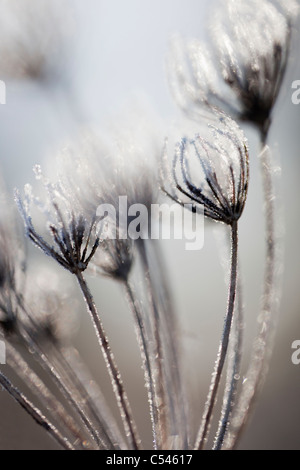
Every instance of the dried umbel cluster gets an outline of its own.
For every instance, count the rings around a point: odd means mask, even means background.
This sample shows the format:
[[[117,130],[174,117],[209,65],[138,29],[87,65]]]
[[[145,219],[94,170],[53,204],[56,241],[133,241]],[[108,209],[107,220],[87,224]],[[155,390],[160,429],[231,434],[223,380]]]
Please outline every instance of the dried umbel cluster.
[[[237,404],[232,410],[223,402],[222,418],[216,438],[214,449],[234,448],[247,421],[266,372],[272,348],[273,331],[276,324],[281,287],[279,277],[281,270],[281,241],[278,227],[280,216],[277,209],[274,179],[275,170],[270,149],[266,145],[273,118],[275,105],[285,76],[292,47],[292,33],[299,14],[299,1],[248,1],[221,0],[218,5],[218,9],[214,10],[209,28],[210,44],[203,43],[196,39],[174,41],[168,61],[169,83],[176,101],[186,114],[198,122],[205,120],[208,112],[227,113],[237,120],[254,125],[260,136],[262,150],[260,156],[266,225],[266,255],[264,281],[260,312],[258,316],[258,332],[253,344],[253,353]],[[212,218],[219,215],[214,205],[207,211],[207,206],[212,201],[203,199],[203,191],[191,186],[186,169],[181,164],[185,188],[179,185],[175,175],[177,189],[185,193],[197,194],[197,201],[203,204],[207,214]],[[211,411],[211,399],[207,403],[207,419],[203,421],[198,438],[199,448],[203,448]],[[229,396],[233,397],[234,383],[229,381],[227,388]],[[214,204],[218,195],[214,186]],[[181,144],[181,152],[183,155],[186,144]],[[237,370],[237,361],[230,370]],[[241,344],[238,337],[235,345]],[[231,414],[230,425],[228,418]]]
[[[293,0],[285,2],[231,0],[221,2],[222,9],[216,11],[211,28],[214,46],[211,52],[196,40],[188,41],[183,48],[175,46],[176,55],[169,70],[170,84],[182,109],[198,121],[198,134],[183,136],[172,150],[166,145],[162,152],[162,136],[150,124],[144,113],[136,112],[132,123],[114,124],[101,135],[91,131],[67,146],[51,164],[56,174],[48,180],[38,165],[33,169],[43,191],[40,196],[27,184],[23,193],[16,191],[15,200],[24,223],[26,237],[63,271],[25,270],[25,252],[15,240],[16,225],[8,223],[1,200],[0,241],[0,334],[6,339],[8,364],[30,389],[35,400],[30,400],[0,371],[0,383],[34,420],[48,432],[62,448],[69,450],[140,450],[143,446],[123,379],[102,321],[102,313],[94,299],[86,275],[105,276],[116,282],[127,300],[136,334],[144,376],[152,435],[152,445],[154,450],[201,450],[206,447],[226,364],[227,370],[220,418],[213,446],[214,450],[235,448],[250,414],[269,356],[270,319],[275,313],[274,297],[278,269],[272,167],[269,150],[265,147],[261,156],[266,208],[266,263],[262,306],[258,316],[261,328],[255,341],[246,381],[240,382],[242,347],[242,305],[238,256],[239,235],[238,226],[247,202],[250,168],[248,141],[236,120],[253,123],[261,133],[262,147],[266,142],[271,118],[287,65],[291,41],[291,26],[297,13],[297,5]],[[132,215],[125,218],[119,201],[126,196],[127,206],[141,205],[148,211],[161,199],[174,202],[195,213],[203,213],[207,220],[220,224],[230,236],[230,265],[228,293],[223,330],[204,409],[198,420],[192,416],[198,427],[197,434],[193,429],[188,395],[184,384],[180,329],[178,324],[163,258],[157,244],[149,236],[152,221],[149,217],[146,233],[135,239],[128,237]],[[69,333],[76,330],[76,312],[80,305],[75,287],[84,300],[110,380],[120,419],[118,424],[100,386],[97,385],[79,351],[74,348]],[[24,66],[20,73],[30,77],[42,73],[41,60],[42,52],[24,44]],[[113,207],[113,214],[98,214],[100,205]],[[76,281],[68,288],[63,274]]]
[[[234,121],[222,115],[219,119],[219,127],[209,124],[210,134],[207,139],[197,134],[193,140],[185,138],[177,146],[174,157],[172,174],[175,185],[176,193],[168,193],[174,201],[184,204],[176,192],[186,200],[192,201],[194,205],[203,205],[205,215],[211,219],[230,225],[239,220],[244,208],[247,195],[249,175],[249,168],[248,145],[242,132]]]
[[[219,2],[218,9],[214,12],[210,27],[210,45],[195,39],[185,41],[178,39],[173,42],[172,49],[168,62],[170,82],[176,101],[190,115],[196,117],[203,112],[203,106],[214,107],[224,110],[235,118],[254,124],[263,135],[267,133],[270,125],[272,111],[276,102],[286,70],[291,44],[292,28],[298,13],[299,7],[296,2],[284,4],[280,1],[283,10],[269,1],[224,0]]]
[[[25,0],[21,2],[14,0],[1,0],[0,5],[1,14],[0,25],[1,34],[0,47],[0,74],[2,79],[27,79],[43,81],[48,81],[60,79],[68,57],[68,50],[70,38],[74,33],[74,19],[71,3],[66,0],[60,1],[54,0],[50,2],[46,0]]]

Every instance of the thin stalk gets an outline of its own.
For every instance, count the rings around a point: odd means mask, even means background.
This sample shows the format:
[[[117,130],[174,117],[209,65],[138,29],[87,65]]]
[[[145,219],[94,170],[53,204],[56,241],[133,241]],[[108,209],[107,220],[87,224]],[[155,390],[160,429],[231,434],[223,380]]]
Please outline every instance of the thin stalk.
[[[155,405],[158,412],[158,423],[159,431],[157,434],[158,441],[157,442],[159,449],[167,449],[168,445],[168,422],[166,412],[166,383],[164,371],[163,356],[163,347],[161,337],[161,320],[159,310],[155,300],[150,274],[150,268],[146,254],[146,250],[143,240],[139,245],[139,249],[144,269],[144,275],[147,293],[149,302],[153,332],[153,336],[155,347],[154,359],[155,363],[154,371],[155,373],[154,381],[155,397]]]
[[[119,370],[117,366],[107,338],[101,321],[91,293],[81,272],[77,272],[76,275],[80,288],[86,302],[97,336],[98,341],[102,351],[111,380],[113,388],[120,411],[126,435],[130,442],[132,449],[136,450],[140,449],[140,440],[137,434],[135,423],[134,424],[132,413]]]
[[[254,342],[252,359],[247,374],[247,380],[244,384],[236,410],[233,417],[230,433],[225,443],[226,449],[231,449],[236,447],[244,429],[266,373],[272,347],[272,342],[275,328],[276,304],[278,301],[279,292],[277,288],[277,276],[280,270],[279,259],[279,245],[276,236],[276,228],[275,224],[276,216],[276,205],[275,192],[273,178],[273,167],[270,149],[266,146],[266,142],[268,134],[266,130],[262,135],[261,143],[262,149],[260,156],[261,171],[263,180],[265,221],[266,257],[262,303],[259,316],[260,329]]]
[[[244,314],[244,308],[242,294],[241,282],[238,275],[237,290],[237,314],[234,315],[233,330],[231,335],[229,349],[230,347],[230,352],[228,362],[228,366],[226,382],[222,408],[221,413],[221,417],[215,439],[213,450],[221,450],[235,404],[235,398],[236,396],[238,383],[240,379],[240,375],[242,352],[242,334]]]
[[[114,417],[98,385],[93,379],[89,371],[86,363],[82,361],[82,359],[78,351],[74,348],[69,346],[60,351],[60,355],[63,359],[63,369],[70,368],[70,375],[69,379],[79,394],[81,402],[85,402],[90,415],[94,418],[97,429],[101,429],[101,438],[107,440],[108,450],[128,450],[128,446],[125,442]]]
[[[103,447],[102,442],[97,430],[93,426],[85,412],[74,398],[72,392],[64,382],[62,378],[47,356],[35,341],[30,331],[23,326],[19,324],[19,332],[29,349],[34,352],[34,357],[41,366],[52,378],[55,384],[66,399],[73,410],[77,413],[88,432],[91,438],[95,441],[99,448]],[[18,303],[30,321],[33,320],[21,303]]]
[[[228,348],[229,340],[234,312],[236,292],[237,282],[238,243],[238,222],[236,221],[232,223],[231,230],[231,258],[230,281],[228,296],[227,311],[225,318],[223,332],[218,354],[207,399],[201,424],[196,442],[195,448],[201,450],[203,449],[206,441],[214,408],[216,402],[217,394],[225,361]]]
[[[54,346],[51,352],[51,359],[55,361],[55,365],[68,384],[69,388],[73,390],[74,395],[83,408],[90,417],[101,438],[104,447],[109,450],[114,449],[119,450],[123,442],[121,435],[117,432],[117,428],[113,418],[110,414],[107,417],[107,410],[104,403],[104,398],[101,394],[99,397],[100,391],[95,391],[101,401],[101,408],[98,410],[91,394],[87,388],[90,386],[92,380],[88,373],[86,364],[82,364],[80,357],[74,349],[69,347],[63,350]],[[74,358],[73,362],[74,366],[70,365],[70,361],[76,353],[76,363]]]
[[[164,331],[164,341],[166,357],[164,361],[168,380],[167,389],[173,392],[168,394],[170,397],[170,425],[172,433],[180,437],[179,449],[188,449],[189,433],[186,408],[187,404],[186,394],[184,390],[185,383],[181,376],[181,371],[180,356],[178,346],[178,340],[179,336],[178,329],[178,323],[174,309],[171,292],[168,283],[168,276],[163,255],[160,249],[160,244],[150,239],[150,259],[147,249],[148,264],[152,263],[150,274],[151,283],[157,293],[159,308],[162,313],[162,320]]]
[[[72,444],[64,437],[61,434],[53,424],[42,414],[40,410],[33,405],[25,396],[22,392],[21,392],[11,383],[7,377],[0,372],[0,384],[15,400],[34,420],[37,424],[41,426],[64,450],[75,450]]]
[[[86,443],[86,437],[71,417],[53,394],[49,390],[44,383],[33,371],[28,365],[12,344],[8,343],[6,347],[7,349],[7,362],[17,374],[46,408],[53,418],[63,427],[65,436],[68,434],[72,435],[75,442],[79,442],[81,444],[75,446],[81,449],[87,448]]]
[[[145,378],[145,382],[147,385],[148,395],[148,399],[150,410],[154,450],[157,450],[157,431],[159,423],[158,420],[159,412],[156,405],[155,393],[154,376],[151,363],[149,347],[150,342],[147,337],[146,330],[142,315],[137,304],[134,293],[128,281],[124,283],[124,285],[129,305],[133,315],[136,327],[136,333],[138,337],[138,345],[139,343],[142,359]]]

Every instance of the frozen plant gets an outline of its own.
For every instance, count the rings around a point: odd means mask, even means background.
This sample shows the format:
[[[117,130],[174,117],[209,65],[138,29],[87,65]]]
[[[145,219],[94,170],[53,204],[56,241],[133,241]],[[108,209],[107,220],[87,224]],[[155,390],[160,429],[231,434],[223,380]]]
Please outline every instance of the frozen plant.
[[[40,167],[36,167],[35,171],[38,179],[42,180],[47,193],[46,203],[42,203],[38,198],[34,198],[30,186],[26,187],[24,200],[16,192],[16,200],[25,225],[26,233],[33,243],[47,255],[51,257],[69,272],[75,275],[85,300],[95,328],[99,344],[105,359],[124,425],[125,430],[131,446],[136,449],[140,446],[128,400],[124,388],[120,373],[116,364],[92,296],[83,275],[94,255],[99,245],[99,236],[96,232],[95,218],[85,218],[81,212],[76,208],[76,204],[60,185],[53,185],[42,175]],[[32,224],[31,209],[32,202],[36,203],[45,215],[47,222],[47,231],[51,239],[47,242],[36,230]]]
[[[60,80],[66,63],[68,50],[68,42],[74,30],[74,15],[69,1],[45,0],[25,0],[21,2],[14,0],[1,0],[0,5],[1,14],[0,67],[0,75],[5,79],[30,79],[40,81]]]
[[[211,44],[202,43],[196,39],[184,41],[180,40],[174,41],[168,63],[169,81],[175,99],[184,112],[200,122],[209,110],[225,111],[238,120],[251,124],[258,130],[261,141],[261,152],[259,156],[263,183],[265,217],[266,221],[266,255],[264,284],[260,311],[258,317],[259,331],[254,342],[253,354],[247,374],[248,379],[245,383],[231,425],[231,432],[224,446],[232,449],[236,444],[246,423],[267,368],[271,352],[281,288],[279,278],[282,269],[280,236],[278,227],[280,218],[275,191],[275,168],[270,149],[267,144],[275,107],[287,69],[291,49],[293,29],[299,15],[299,1],[272,1],[220,0],[218,7],[214,10],[210,27]]]
[[[180,368],[180,360],[178,348],[178,332],[162,256],[158,249],[158,245],[149,236],[151,229],[151,205],[157,203],[160,196],[157,170],[161,151],[156,142],[160,142],[146,113],[142,116],[135,109],[127,120],[127,124],[110,126],[105,139],[96,132],[87,133],[75,144],[70,144],[59,157],[61,179],[75,196],[84,213],[95,214],[101,204],[109,204],[115,208],[116,220],[106,220],[106,229],[116,232],[116,239],[104,239],[91,262],[90,267],[97,274],[109,276],[123,286],[134,320],[143,363],[151,417],[154,448],[169,448],[175,445],[187,446],[188,436],[184,405],[185,401]],[[135,241],[128,234],[128,227],[133,217],[126,218],[127,207],[137,207],[137,205],[147,211],[147,222],[149,233],[144,233]],[[139,265],[142,272],[142,293],[133,268],[133,264]],[[126,196],[127,205],[125,209],[119,206],[119,198]]]
[[[162,189],[173,200],[183,205],[186,200],[191,202],[191,210],[196,211],[198,205],[203,208],[205,216],[214,221],[220,222],[230,227],[231,233],[231,268],[227,310],[224,324],[223,333],[210,388],[201,424],[195,445],[195,449],[203,449],[208,435],[210,424],[228,348],[236,300],[238,269],[238,222],[243,212],[247,196],[249,175],[248,156],[248,146],[243,133],[232,119],[223,115],[219,117],[218,128],[213,124],[209,125],[211,133],[206,139],[199,134],[192,140],[184,138],[177,146],[173,163],[173,170],[167,179],[164,173],[161,181],[168,181],[167,186],[162,182]],[[227,429],[227,422],[223,428]],[[231,380],[234,384],[234,376]],[[226,405],[230,408],[230,402]]]

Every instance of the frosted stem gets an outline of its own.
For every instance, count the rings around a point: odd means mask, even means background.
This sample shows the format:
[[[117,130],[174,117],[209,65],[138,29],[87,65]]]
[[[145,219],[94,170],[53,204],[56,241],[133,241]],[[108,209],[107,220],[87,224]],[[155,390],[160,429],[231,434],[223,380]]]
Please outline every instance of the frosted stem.
[[[113,388],[121,414],[122,419],[125,431],[130,443],[132,449],[137,450],[140,448],[140,441],[137,433],[135,424],[133,420],[132,413],[119,370],[117,366],[107,338],[101,321],[92,296],[84,278],[81,272],[77,272],[76,276],[82,292],[87,304],[88,310],[91,316],[92,321],[96,331],[98,341],[102,351],[111,380]]]
[[[277,289],[277,277],[280,272],[279,243],[276,237],[275,222],[277,216],[275,203],[276,204],[273,176],[274,172],[270,150],[265,144],[267,133],[262,139],[262,151],[260,155],[261,170],[263,179],[263,185],[265,205],[266,235],[266,259],[262,303],[258,318],[260,328],[254,343],[251,363],[246,375],[247,379],[243,385],[239,401],[233,417],[229,435],[225,443],[226,449],[231,449],[236,447],[249,417],[252,408],[265,376],[271,354],[277,309],[277,305],[281,289]]]
[[[34,420],[35,422],[48,432],[48,433],[63,449],[68,450],[75,450],[72,444],[64,437],[61,434],[53,424],[42,414],[40,410],[33,405],[9,380],[7,377],[0,372],[0,384],[15,400]]]
[[[93,426],[89,419],[89,418],[73,396],[72,390],[69,389],[62,378],[45,353],[41,349],[32,336],[29,330],[27,330],[24,326],[19,327],[20,333],[28,348],[34,352],[34,357],[45,371],[49,373],[50,376],[71,407],[80,418],[92,439],[93,439],[101,449],[102,445],[102,441],[97,431]],[[18,303],[30,321],[34,323],[31,317],[21,303]]]
[[[213,450],[221,450],[228,427],[229,422],[234,408],[238,382],[240,378],[240,372],[242,352],[242,335],[244,312],[244,308],[242,294],[241,282],[238,276],[237,291],[237,314],[234,315],[233,328],[230,341],[230,352],[228,360],[228,366],[226,382],[222,408],[221,413],[221,417],[215,439]]]
[[[234,222],[231,227],[231,260],[230,283],[228,297],[227,311],[225,319],[222,338],[216,362],[208,395],[200,428],[196,442],[195,448],[201,450],[203,449],[206,441],[214,408],[216,402],[217,394],[226,357],[233,317],[235,302],[237,281],[238,237],[238,223]]]
[[[33,371],[14,347],[9,342],[6,347],[7,355],[7,362],[14,371],[24,382],[46,408],[51,415],[64,429],[65,435],[69,434],[72,435],[74,440],[80,443],[79,448],[83,449],[87,447],[85,444],[86,438],[78,426],[53,394],[49,390],[41,380]]]
[[[151,353],[149,350],[150,341],[147,335],[143,317],[138,307],[138,303],[135,299],[133,291],[128,281],[125,286],[128,302],[133,315],[136,327],[136,332],[140,348],[144,371],[145,378],[145,382],[147,386],[148,393],[148,397],[152,427],[154,449],[157,450],[157,431],[159,424],[158,420],[159,412],[157,408],[155,396],[154,375],[152,371],[151,358],[150,360]]]
[[[91,418],[100,436],[104,448],[109,450],[114,449],[119,450],[122,445],[125,450],[126,447],[123,442],[123,439],[118,431],[117,426],[113,417],[106,406],[104,398],[96,386],[92,387],[93,381],[88,372],[87,364],[83,364],[77,350],[69,347],[62,350],[54,346],[51,357],[55,362],[57,368],[66,381],[74,396],[80,405]],[[94,397],[97,397],[98,408],[97,408]]]
[[[168,282],[168,275],[164,260],[163,253],[161,253],[160,244],[150,239],[150,255],[146,252],[148,259],[148,265],[152,264],[150,271],[150,279],[158,298],[162,319],[162,326],[164,330],[163,339],[165,358],[164,363],[167,379],[167,388],[173,392],[168,394],[169,399],[170,415],[170,428],[173,435],[180,436],[179,449],[188,449],[189,433],[187,418],[187,402],[185,390],[185,384],[181,374],[181,366],[179,346],[178,321],[176,315]]]
[[[150,265],[149,267],[145,246],[143,240],[139,245],[140,253],[144,269],[145,283],[150,307],[150,311],[153,330],[153,335],[155,347],[154,356],[154,378],[155,400],[155,404],[158,414],[159,431],[157,434],[157,444],[159,449],[166,449],[168,446],[168,425],[166,413],[166,402],[167,404],[165,389],[166,384],[165,380],[163,360],[163,349],[161,337],[161,320],[159,310],[156,303],[151,281],[150,272]]]

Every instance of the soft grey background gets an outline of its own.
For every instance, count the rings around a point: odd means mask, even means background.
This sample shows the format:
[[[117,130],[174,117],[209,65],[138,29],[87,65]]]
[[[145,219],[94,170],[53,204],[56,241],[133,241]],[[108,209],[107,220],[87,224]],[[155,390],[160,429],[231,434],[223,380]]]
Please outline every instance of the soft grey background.
[[[67,139],[77,135],[80,115],[80,125],[103,125],[129,103],[139,97],[162,118],[171,123],[179,114],[168,91],[164,67],[168,43],[171,35],[177,33],[192,37],[202,37],[209,1],[183,0],[75,0],[75,50],[70,64],[72,80],[72,107],[68,106],[62,91],[53,87],[50,91],[30,81],[7,81],[7,104],[0,107],[0,164],[9,189],[22,186],[33,179],[31,169],[36,162],[42,162],[61,147]],[[287,76],[276,109],[271,136],[272,147],[282,166],[281,190],[285,225],[285,257],[284,290],[274,352],[268,377],[251,421],[240,444],[240,449],[299,449],[300,391],[300,368],[291,363],[291,343],[300,338],[299,243],[300,236],[299,213],[300,208],[299,183],[300,106],[291,104],[291,82],[300,78],[298,38],[290,72]],[[182,242],[162,242],[182,329],[185,367],[193,416],[199,415],[205,399],[222,326],[226,296],[226,291],[212,227],[207,224],[204,249],[197,253],[185,251]],[[147,416],[142,378],[131,322],[122,293],[112,282],[91,280],[91,286],[103,313],[103,321],[110,337],[145,441],[150,445],[149,426],[144,424]],[[247,346],[244,359],[246,364],[255,328],[262,279],[263,259],[263,224],[260,179],[257,162],[258,140],[253,130],[244,128],[249,139],[251,158],[251,181],[248,203],[242,219],[240,236],[241,262],[244,272],[247,324]],[[53,444],[3,391],[0,395],[0,449],[56,448]],[[96,361],[96,344],[93,331],[82,308],[81,328],[75,340],[97,377],[102,379],[103,366]],[[106,395],[111,396],[109,384],[104,384]]]

